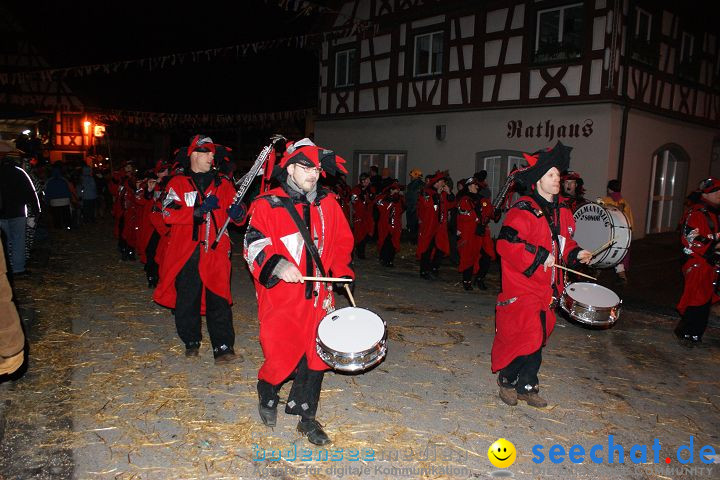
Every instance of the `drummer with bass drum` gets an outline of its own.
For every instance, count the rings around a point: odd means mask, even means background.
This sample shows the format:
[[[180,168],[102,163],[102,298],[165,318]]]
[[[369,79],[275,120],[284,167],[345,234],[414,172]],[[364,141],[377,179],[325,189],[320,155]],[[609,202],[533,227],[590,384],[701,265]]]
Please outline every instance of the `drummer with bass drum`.
[[[323,281],[306,281],[303,277],[339,277],[354,278],[351,262],[353,235],[343,211],[332,193],[317,186],[320,176],[339,172],[348,173],[342,164],[346,162],[332,151],[319,147],[306,138],[287,145],[281,160],[273,173],[281,185],[258,196],[250,209],[251,218],[244,240],[244,256],[254,279],[258,301],[259,337],[265,359],[258,373],[259,414],[264,425],[271,427],[276,425],[280,388],[287,379],[294,378],[285,409],[286,413],[301,416],[296,429],[315,445],[327,445],[330,439],[316,418],[324,371],[329,368],[316,351],[316,334],[320,321],[334,309],[333,285]]]
[[[496,330],[491,355],[492,372],[498,373],[499,397],[507,405],[517,405],[519,399],[536,408],[547,407],[547,401],[539,396],[539,383],[538,374],[542,360],[542,350],[554,328],[557,301],[564,288],[563,274],[554,265],[575,266],[578,262],[586,264],[591,260],[591,253],[580,248],[573,238],[575,224],[571,210],[557,201],[560,190],[560,172],[568,168],[571,148],[558,142],[554,148],[524,155],[528,165],[515,172],[515,177],[527,187],[528,194],[520,198],[508,212],[498,236],[497,249],[502,265],[502,290],[497,299],[496,314]]]

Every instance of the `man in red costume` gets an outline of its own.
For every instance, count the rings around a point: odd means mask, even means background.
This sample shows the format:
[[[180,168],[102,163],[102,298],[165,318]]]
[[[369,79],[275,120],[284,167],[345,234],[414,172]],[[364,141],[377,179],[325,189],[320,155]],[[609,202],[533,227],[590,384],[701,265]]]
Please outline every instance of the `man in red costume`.
[[[450,249],[448,233],[448,211],[455,206],[455,198],[446,183],[449,173],[438,171],[428,180],[427,185],[419,195],[417,207],[418,211],[419,233],[416,255],[420,260],[420,276],[428,280],[433,280],[439,278],[439,268],[443,255],[447,255]]]
[[[352,218],[352,229],[354,237],[355,251],[357,258],[362,259],[366,258],[365,253],[366,244],[369,238],[373,233],[375,229],[374,217],[373,212],[374,200],[376,193],[375,187],[371,183],[370,176],[366,173],[360,174],[360,183],[353,188],[351,192]]]
[[[560,201],[566,203],[570,208],[573,213],[579,208],[589,202],[584,197],[585,189],[583,180],[578,172],[571,170],[563,173],[561,178],[562,182],[562,191]]]
[[[350,262],[354,236],[333,193],[316,187],[321,173],[333,175],[339,170],[345,173],[344,160],[331,151],[316,146],[307,138],[289,144],[274,174],[281,185],[261,195],[252,204],[250,221],[244,242],[244,255],[255,281],[258,302],[259,336],[265,360],[258,373],[259,414],[265,426],[275,426],[280,388],[285,381],[295,376],[284,412],[302,416],[297,428],[312,444],[325,445],[331,441],[316,418],[324,371],[329,368],[316,353],[316,330],[321,319],[335,308],[331,284],[304,280],[302,276],[326,276],[355,278]],[[295,220],[290,212],[296,212]]]
[[[187,154],[188,169],[182,174],[174,176],[167,184],[161,210],[166,222],[171,228],[168,248],[161,266],[159,283],[153,297],[156,302],[174,310],[177,331],[186,348],[186,357],[198,357],[201,340],[201,315],[205,314],[216,365],[243,360],[242,356],[234,352],[235,335],[232,320],[230,285],[231,266],[230,262],[231,250],[229,236],[224,234],[216,249],[209,248],[216,238],[217,232],[229,216],[237,225],[243,221],[245,212],[243,206],[232,204],[236,188],[225,178],[221,177],[213,167],[215,145],[211,138],[201,135],[194,135],[189,146],[181,151]]]
[[[555,325],[555,314],[553,310],[564,287],[562,271],[553,267],[557,264],[572,266],[578,262],[589,263],[592,253],[581,249],[573,239],[575,224],[571,210],[557,201],[560,190],[560,171],[568,168],[570,148],[559,143],[552,149],[525,156],[529,165],[517,173],[518,180],[528,187],[528,195],[521,197],[508,212],[498,237],[497,249],[502,265],[502,290],[497,299],[496,314],[496,333],[491,351],[492,372],[498,372],[499,396],[507,405],[516,405],[520,399],[534,407],[541,408],[547,406],[547,402],[538,395],[539,387],[538,373],[542,359],[542,350]]]
[[[487,223],[493,217],[494,209],[489,199],[480,197],[479,189],[481,184],[475,177],[471,177],[465,181],[465,187],[457,196],[458,208],[458,247],[460,258],[458,270],[462,273],[462,285],[465,290],[472,290],[473,276],[477,277],[476,282],[479,288],[485,290],[484,278],[489,269],[491,261],[495,259],[495,251],[494,246]]]
[[[702,337],[707,326],[711,305],[719,300],[717,286],[720,261],[720,180],[712,178],[701,181],[698,190],[692,193],[688,198],[690,204],[686,211],[682,225],[681,238],[686,260],[682,268],[684,279],[684,290],[677,308],[682,317],[674,332],[681,345],[689,348],[701,343]]]
[[[402,232],[402,215],[405,210],[405,201],[400,192],[404,187],[396,180],[385,188],[384,192],[376,199],[375,205],[379,213],[378,218],[378,242],[377,246],[380,263],[387,267],[393,267],[395,254],[400,248],[400,240]]]

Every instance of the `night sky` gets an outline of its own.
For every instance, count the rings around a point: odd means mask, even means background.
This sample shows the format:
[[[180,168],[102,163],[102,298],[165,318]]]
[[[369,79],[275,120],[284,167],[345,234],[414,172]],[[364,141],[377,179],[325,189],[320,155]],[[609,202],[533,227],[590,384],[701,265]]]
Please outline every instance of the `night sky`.
[[[277,1],[247,0],[231,2],[196,2],[192,8],[182,7],[165,2],[107,2],[39,0],[6,0],[5,4],[52,67],[67,67],[149,57],[238,44],[303,34],[319,28],[320,14],[303,15],[277,7]],[[66,78],[67,83],[88,107],[164,112],[213,113],[267,112],[315,107],[318,79],[318,60],[314,50],[283,48],[263,51],[239,58],[234,55],[152,71],[134,67],[111,74],[95,74],[80,78]]]

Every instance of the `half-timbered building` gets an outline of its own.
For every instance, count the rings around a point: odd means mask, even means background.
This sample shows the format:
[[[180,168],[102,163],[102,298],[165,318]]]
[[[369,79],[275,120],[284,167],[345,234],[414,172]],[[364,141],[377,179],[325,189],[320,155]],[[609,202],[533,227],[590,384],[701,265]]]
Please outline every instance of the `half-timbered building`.
[[[363,21],[358,34],[325,42],[321,54],[319,113],[314,126],[316,140],[352,158],[353,181],[372,164],[389,167],[404,182],[410,169],[449,169],[455,179],[486,169],[495,194],[514,165],[521,163],[521,153],[551,146],[558,140],[573,147],[572,168],[583,175],[589,198],[604,196],[607,180],[619,177],[635,215],[635,237],[676,228],[686,194],[711,173],[720,176],[720,40],[716,23],[701,1],[637,0],[355,0],[340,3],[334,26],[340,27]]]
[[[50,161],[86,161],[88,153],[92,153],[102,129],[93,115],[87,112],[81,100],[74,94],[63,80],[35,76],[30,79],[12,79],[0,86],[0,134],[6,139],[11,140],[25,131],[43,138],[43,152]],[[7,73],[17,73],[48,70],[50,66],[33,44],[32,37],[13,17],[5,8],[0,7],[0,29],[3,33],[0,43],[0,71]]]

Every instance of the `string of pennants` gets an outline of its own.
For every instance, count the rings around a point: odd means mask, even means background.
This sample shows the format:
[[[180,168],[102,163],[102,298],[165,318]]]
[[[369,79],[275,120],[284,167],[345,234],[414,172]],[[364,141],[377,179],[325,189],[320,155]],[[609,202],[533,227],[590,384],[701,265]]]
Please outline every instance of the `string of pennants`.
[[[111,74],[131,68],[140,68],[150,71],[178,66],[188,63],[210,62],[217,57],[224,57],[233,55],[238,58],[266,50],[280,48],[305,48],[323,42],[355,35],[366,35],[371,36],[377,34],[377,25],[369,22],[357,21],[344,27],[328,31],[299,35],[276,39],[251,42],[216,48],[200,50],[136,59],[97,64],[18,72],[0,72],[0,85],[15,85],[33,81],[39,81],[50,82],[71,77],[80,77],[98,74]]]
[[[266,126],[288,121],[301,121],[311,114],[311,110],[307,109],[273,112],[228,114],[196,113],[169,113],[115,110],[106,110],[94,112],[95,117],[101,122],[109,124],[114,123],[143,127],[167,128],[180,126],[189,127],[202,127],[207,129],[236,127],[240,125],[249,125]]]

